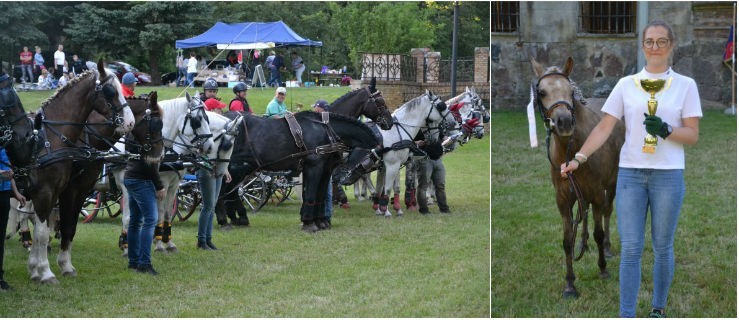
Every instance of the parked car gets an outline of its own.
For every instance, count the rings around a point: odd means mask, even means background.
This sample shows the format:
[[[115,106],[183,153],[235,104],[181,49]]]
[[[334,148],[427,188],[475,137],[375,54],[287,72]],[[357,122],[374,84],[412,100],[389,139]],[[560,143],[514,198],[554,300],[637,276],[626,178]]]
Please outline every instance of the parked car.
[[[111,62],[105,65],[106,68],[112,70],[117,76],[121,80],[124,74],[128,72],[132,72],[138,80],[140,85],[143,84],[151,84],[151,77],[149,74],[141,72],[136,68],[124,62],[117,61],[115,62]]]

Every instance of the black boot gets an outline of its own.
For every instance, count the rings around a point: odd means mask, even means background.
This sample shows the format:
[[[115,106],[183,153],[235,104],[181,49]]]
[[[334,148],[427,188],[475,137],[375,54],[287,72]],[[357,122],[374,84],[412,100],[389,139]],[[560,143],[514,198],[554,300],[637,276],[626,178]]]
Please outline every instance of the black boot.
[[[211,249],[209,250],[218,250],[216,246],[212,243],[211,239],[207,239],[206,241],[206,245]]]
[[[213,250],[208,246],[206,242],[202,241],[198,241],[197,246],[198,249],[207,250]]]

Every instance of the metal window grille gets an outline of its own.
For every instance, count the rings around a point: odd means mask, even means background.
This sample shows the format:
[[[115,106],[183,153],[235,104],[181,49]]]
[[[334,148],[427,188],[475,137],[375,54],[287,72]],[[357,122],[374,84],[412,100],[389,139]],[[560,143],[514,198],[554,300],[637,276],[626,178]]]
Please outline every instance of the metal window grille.
[[[598,34],[619,34],[634,33],[636,21],[636,2],[618,1],[602,2],[596,1],[580,2],[580,32]]]
[[[496,2],[492,2],[492,8],[491,31],[494,32],[515,32],[518,30],[520,10],[518,1],[509,2],[507,1],[498,1]]]

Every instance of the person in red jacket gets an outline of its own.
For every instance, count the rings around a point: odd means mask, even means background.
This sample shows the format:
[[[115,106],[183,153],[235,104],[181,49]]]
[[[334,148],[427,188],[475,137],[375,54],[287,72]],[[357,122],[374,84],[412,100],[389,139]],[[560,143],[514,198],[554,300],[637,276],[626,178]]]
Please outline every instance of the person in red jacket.
[[[236,97],[230,101],[229,108],[230,111],[240,112],[249,114],[253,113],[246,98],[248,88],[246,84],[242,82],[240,82],[233,87],[233,91]]]
[[[138,81],[132,72],[128,72],[122,77],[122,81],[123,96],[126,97],[134,97],[135,95],[134,91],[137,83],[138,83]]]

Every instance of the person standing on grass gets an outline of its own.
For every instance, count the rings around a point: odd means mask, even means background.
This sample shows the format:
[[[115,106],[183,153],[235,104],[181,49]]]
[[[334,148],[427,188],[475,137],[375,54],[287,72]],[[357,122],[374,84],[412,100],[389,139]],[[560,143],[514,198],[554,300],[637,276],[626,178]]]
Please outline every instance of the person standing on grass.
[[[198,62],[196,58],[196,54],[193,50],[191,53],[190,51],[190,57],[187,62],[187,76],[186,80],[187,82],[186,86],[189,87],[193,87],[194,89],[194,79],[198,72],[197,65],[198,67]]]
[[[28,90],[27,84],[34,82],[33,67],[33,54],[29,51],[27,46],[24,46],[22,52],[20,52],[20,59],[22,76],[21,77],[24,89]]]
[[[124,183],[129,195],[128,202],[130,213],[130,219],[127,236],[128,244],[128,268],[133,269],[141,273],[147,273],[153,275],[159,274],[153,267],[151,260],[151,248],[154,237],[154,230],[158,220],[157,200],[163,200],[165,190],[159,174],[159,164],[148,163],[144,160],[131,158],[127,163],[124,176]]]
[[[668,294],[674,274],[674,237],[685,192],[683,172],[685,167],[684,145],[695,145],[699,136],[699,121],[702,116],[700,99],[695,81],[672,70],[668,61],[677,42],[672,29],[666,22],[657,20],[650,23],[643,30],[642,50],[646,58],[646,65],[638,74],[621,78],[602,107],[604,115],[573,160],[560,166],[562,178],[575,170],[606,141],[618,120],[624,118],[626,136],[620,155],[616,195],[617,222],[621,246],[621,258],[619,274],[621,317],[635,317],[638,295],[641,279],[641,259],[644,243],[647,212],[651,213],[651,230],[654,259],[653,278],[652,309],[648,317],[664,318]],[[635,84],[641,79],[666,79],[665,88],[657,95],[658,107],[654,117],[646,114],[649,95]],[[655,153],[646,153],[641,150],[646,133],[660,137]]]
[[[13,177],[13,170],[8,166],[9,160],[4,148],[0,147],[0,292],[12,290],[12,288],[4,279],[4,272],[3,268],[4,260],[4,245],[6,238],[6,231],[9,217],[10,207],[10,196],[15,198],[20,202],[21,207],[25,206],[26,198],[18,192]],[[3,78],[7,79],[8,75],[1,75],[0,80],[1,82]]]
[[[58,49],[54,54],[54,60],[55,68],[54,77],[58,79],[59,78],[61,77],[64,71],[67,66],[67,63],[65,54],[63,50],[63,46],[64,45],[60,44],[58,45]]]

